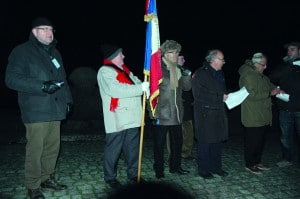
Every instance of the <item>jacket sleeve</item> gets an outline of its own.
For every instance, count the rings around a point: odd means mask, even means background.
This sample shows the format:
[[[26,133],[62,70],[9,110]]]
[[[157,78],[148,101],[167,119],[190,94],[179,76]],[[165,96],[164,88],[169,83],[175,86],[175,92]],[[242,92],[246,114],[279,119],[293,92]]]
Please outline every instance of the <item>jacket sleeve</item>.
[[[22,54],[18,48],[12,51],[10,55],[9,54],[7,69],[6,67],[5,80],[6,86],[11,89],[15,90],[19,92],[30,93],[38,95],[46,95],[43,91],[42,93],[42,88],[43,80],[38,79],[34,77],[31,77],[26,68],[29,67],[27,63],[29,62],[25,59],[27,59],[26,54],[21,56],[21,54]]]
[[[99,71],[97,76],[98,84],[100,85],[100,89],[108,95],[115,98],[126,98],[130,97],[141,96],[143,93],[142,89],[141,84],[130,85],[128,84],[120,83],[116,78],[117,73],[116,73],[114,69],[107,67],[103,66],[105,67],[101,67]]]
[[[281,79],[282,76],[285,72],[284,68],[285,70],[286,66],[284,65],[282,65],[277,67],[273,70],[272,70],[268,76],[271,82],[275,84],[278,84],[280,79]]]
[[[192,80],[190,75],[186,76],[181,76],[181,78],[179,80],[179,84],[182,88],[182,90],[187,91],[191,90],[192,86]]]
[[[259,89],[257,88],[263,85],[258,85],[257,86],[258,82],[254,75],[248,74],[250,75],[244,75],[240,78],[239,85],[242,88],[244,85],[249,93],[249,95],[247,98],[250,100],[261,100],[267,98],[269,95],[270,88],[261,88]],[[263,90],[267,90],[267,92],[263,92]]]

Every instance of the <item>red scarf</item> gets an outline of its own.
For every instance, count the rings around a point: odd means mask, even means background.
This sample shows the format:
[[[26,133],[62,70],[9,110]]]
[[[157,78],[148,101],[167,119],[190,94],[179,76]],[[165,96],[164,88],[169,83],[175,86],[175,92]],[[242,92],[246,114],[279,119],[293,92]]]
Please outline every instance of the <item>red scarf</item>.
[[[107,65],[112,67],[116,70],[117,74],[116,79],[121,83],[130,84],[130,85],[134,84],[132,80],[129,77],[130,71],[128,67],[124,64],[122,65],[123,69],[119,68],[113,63],[110,60],[104,59],[104,65]],[[111,97],[110,110],[110,111],[115,112],[115,111],[118,106],[118,104],[119,98],[117,98]]]

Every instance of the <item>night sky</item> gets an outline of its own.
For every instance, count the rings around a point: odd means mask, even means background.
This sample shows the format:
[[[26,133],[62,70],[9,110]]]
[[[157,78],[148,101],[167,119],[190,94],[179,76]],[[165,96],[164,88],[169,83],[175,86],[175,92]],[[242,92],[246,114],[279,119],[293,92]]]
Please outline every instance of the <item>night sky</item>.
[[[160,27],[161,43],[168,39],[172,39],[181,42],[186,59],[186,66],[193,70],[200,66],[207,50],[213,48],[223,49],[226,61],[224,71],[230,85],[236,85],[238,77],[237,70],[240,65],[254,53],[260,51],[265,53],[269,59],[268,70],[275,66],[285,54],[283,45],[290,41],[300,41],[299,3],[290,3],[286,1],[255,1],[209,1],[210,3],[203,1],[157,0],[157,8]],[[13,96],[12,91],[7,89],[4,84],[4,75],[8,56],[13,47],[28,39],[32,19],[38,16],[45,16],[51,19],[55,25],[56,32],[55,36],[58,41],[58,48],[62,54],[66,71],[69,75],[75,67],[88,66],[98,70],[102,62],[99,50],[100,44],[106,42],[117,44],[124,49],[125,63],[138,75],[143,79],[143,69],[146,25],[143,19],[145,6],[145,0],[126,1],[122,0],[98,1],[66,1],[62,0],[42,1],[30,1],[2,0],[0,16],[1,30],[0,61],[1,67],[1,104],[5,106],[5,101],[10,101],[8,97]]]

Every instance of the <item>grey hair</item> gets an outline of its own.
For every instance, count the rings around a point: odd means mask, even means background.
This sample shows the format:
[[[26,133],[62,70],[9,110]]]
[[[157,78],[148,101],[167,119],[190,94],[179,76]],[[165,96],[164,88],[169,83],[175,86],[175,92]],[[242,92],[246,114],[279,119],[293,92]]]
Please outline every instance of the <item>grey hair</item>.
[[[179,52],[181,51],[181,45],[177,42],[173,40],[167,40],[160,46],[161,52],[161,54],[164,55],[167,51],[174,50],[175,50]]]
[[[218,52],[222,52],[218,49],[213,49],[208,51],[206,57],[205,55],[205,60],[209,63],[213,60],[217,58],[217,56]]]
[[[252,62],[253,64],[257,63],[261,63],[262,60],[264,56],[263,53],[259,52],[258,52],[254,54],[252,58]]]

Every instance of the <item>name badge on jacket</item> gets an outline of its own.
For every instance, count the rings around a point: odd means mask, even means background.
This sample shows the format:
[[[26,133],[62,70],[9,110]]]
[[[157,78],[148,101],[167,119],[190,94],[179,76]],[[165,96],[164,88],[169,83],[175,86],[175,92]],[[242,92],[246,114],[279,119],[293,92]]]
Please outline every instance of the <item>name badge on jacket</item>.
[[[57,60],[54,58],[51,60],[53,64],[54,64],[57,69],[61,67]]]

